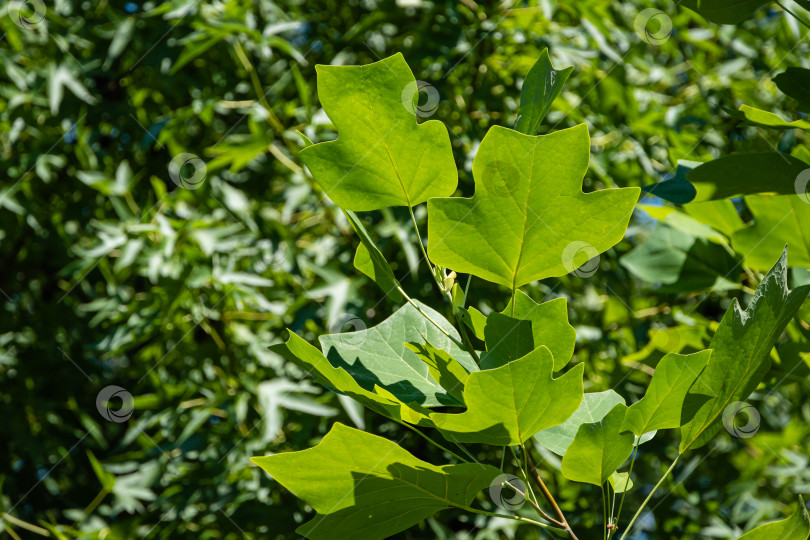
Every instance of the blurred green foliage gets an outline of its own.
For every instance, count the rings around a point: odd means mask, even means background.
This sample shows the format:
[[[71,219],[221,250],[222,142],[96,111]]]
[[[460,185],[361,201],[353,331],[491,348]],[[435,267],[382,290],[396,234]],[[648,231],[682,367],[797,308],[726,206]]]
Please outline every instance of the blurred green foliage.
[[[350,266],[356,244],[350,226],[307,176],[298,157],[304,135],[326,141],[336,134],[316,100],[315,63],[365,64],[401,51],[418,78],[434,86],[441,98],[433,116],[449,128],[464,196],[474,191],[470,163],[489,126],[514,126],[522,79],[546,46],[556,67],[575,67],[540,132],[588,123],[593,147],[585,190],[616,186],[643,186],[674,177],[678,160],[704,161],[737,151],[787,151],[807,143],[807,133],[743,127],[723,110],[744,103],[791,118],[801,116],[769,79],[789,66],[808,66],[807,31],[779,10],[765,9],[737,27],[712,25],[693,12],[667,2],[599,0],[578,3],[387,0],[100,2],[58,1],[0,5],[0,163],[6,175],[0,184],[0,463],[0,525],[11,535],[49,534],[58,538],[289,538],[310,510],[248,463],[248,456],[309,447],[316,443],[335,419],[362,427],[367,423],[428,461],[437,452],[424,442],[312,384],[304,373],[266,349],[286,325],[307,336],[381,322],[396,306]],[[810,485],[807,337],[796,327],[756,404],[763,422],[755,438],[733,439],[724,433],[714,449],[690,457],[643,520],[641,538],[733,538],[764,520],[781,516]],[[572,274],[526,287],[536,301],[566,295],[578,341],[575,358],[586,363],[586,391],[615,389],[637,398],[662,351],[700,349],[732,298],[744,299],[754,284],[742,271],[732,277],[737,287],[660,288],[634,278],[618,259],[647,238],[658,218],[637,210],[625,241],[601,257],[599,271],[585,280]],[[439,306],[405,210],[369,213],[382,235],[380,246],[412,296]],[[400,536],[404,538],[515,538],[537,534],[502,521],[446,513]],[[598,490],[570,482],[555,487],[579,529],[597,535]],[[113,384],[132,394],[135,408],[126,422],[107,421],[97,409],[99,391]],[[635,31],[635,19],[644,7],[657,7],[672,20],[672,36],[655,45]],[[656,479],[669,461],[667,437],[657,437],[642,447],[635,469],[641,479]],[[480,310],[503,309],[509,297],[498,287],[475,281]],[[719,243],[706,242],[690,233],[710,260],[730,257]],[[641,485],[628,495],[634,508],[651,486]],[[794,281],[808,281],[807,273],[793,269]],[[547,467],[559,467],[558,459],[546,452]]]

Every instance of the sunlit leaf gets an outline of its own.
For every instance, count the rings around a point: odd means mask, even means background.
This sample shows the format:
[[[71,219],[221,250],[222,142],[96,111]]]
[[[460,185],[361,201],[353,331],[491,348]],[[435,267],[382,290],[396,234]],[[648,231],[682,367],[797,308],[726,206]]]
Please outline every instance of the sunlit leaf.
[[[782,255],[760,284],[752,298],[747,309],[743,310],[735,298],[726,312],[708,347],[714,351],[706,367],[688,392],[683,408],[683,416],[692,419],[681,428],[681,454],[690,448],[695,449],[707,443],[719,429],[717,420],[731,403],[745,400],[757,386],[770,366],[769,351],[810,292],[810,285],[798,287],[791,291],[787,288],[787,248]]]
[[[589,138],[585,124],[548,135],[533,137],[500,127],[492,127],[481,143],[473,163],[476,191],[473,198],[436,198],[428,202],[429,224],[428,254],[435,263],[459,272],[469,273],[510,288],[516,288],[542,278],[565,275],[614,245],[622,238],[639,193],[639,188],[608,189],[586,194],[580,189],[589,161]]]
[[[335,423],[330,431],[317,446],[306,450],[250,459],[319,513],[315,518],[299,527],[296,532],[311,540],[354,539],[361,537],[369,540],[386,538],[409,527],[442,510],[453,507],[467,507],[478,492],[487,487],[501,472],[490,465],[470,464],[436,466],[418,459],[394,443],[384,438]]]
[[[625,403],[624,399],[619,394],[612,390],[584,394],[581,405],[577,409],[565,422],[557,426],[546,429],[537,433],[534,438],[541,444],[558,455],[563,456],[576,435],[580,427],[584,424],[597,422],[603,419],[614,406]]]
[[[580,406],[583,393],[583,364],[579,364],[557,379],[552,379],[553,359],[547,347],[540,347],[522,358],[495,369],[473,372],[468,376],[464,392],[464,401],[468,411],[458,414],[432,413],[431,418],[445,438],[452,441],[482,443],[496,445],[517,445],[523,443],[539,431],[563,423]]]
[[[615,471],[608,479],[615,493],[622,493],[628,491],[633,488],[634,484],[630,477],[628,473],[624,472],[620,473]]]
[[[451,195],[456,190],[458,175],[446,127],[439,121],[431,120],[418,124],[416,102],[418,95],[417,83],[401,53],[366,66],[316,66],[318,91],[322,106],[339,131],[338,139],[304,148],[300,153],[301,158],[329,197],[339,206],[347,210],[366,211],[392,206],[414,206],[431,198]]]
[[[766,111],[745,105],[740,106],[740,113],[735,113],[735,116],[739,115],[742,118],[749,124],[779,130],[793,129],[797,128],[799,129],[810,130],[810,121],[803,119],[799,119],[792,121],[787,121],[777,114]]]
[[[533,349],[542,345],[548,347],[554,358],[554,370],[558,371],[567,365],[573,354],[576,341],[576,330],[569,324],[567,300],[563,297],[540,303],[536,303],[531,297],[521,291],[515,293],[514,306],[511,300],[502,313],[515,318],[530,321],[533,340]]]
[[[712,351],[707,350],[689,355],[670,353],[659,362],[643,398],[628,408],[621,426],[621,431],[630,430],[636,437],[655,430],[680,427],[684,422],[682,418],[682,408],[687,392],[708,362]]]
[[[627,407],[622,404],[616,404],[607,415],[597,422],[584,424],[580,426],[574,439],[566,451],[562,461],[562,474],[569,480],[588,483],[600,486],[620,467],[631,454],[635,437],[628,433],[619,433]]]

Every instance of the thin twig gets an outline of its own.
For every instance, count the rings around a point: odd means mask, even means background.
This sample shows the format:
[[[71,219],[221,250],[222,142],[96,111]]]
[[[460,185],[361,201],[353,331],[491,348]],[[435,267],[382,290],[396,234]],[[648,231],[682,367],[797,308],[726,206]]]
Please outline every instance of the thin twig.
[[[527,452],[528,467],[544,496],[554,510],[565,530],[568,533],[572,540],[579,540],[578,538],[569,525],[562,511],[542,479],[533,462],[529,453]]]
[[[499,514],[469,507],[459,506],[459,508],[470,512],[492,517],[503,518],[528,523],[547,529],[561,532],[565,532],[555,527],[554,527],[545,523],[517,515],[513,515]]]
[[[538,513],[545,519],[551,523],[556,525],[562,528],[564,525],[550,516],[540,508],[538,504],[531,499],[527,494],[520,491],[517,487],[513,485],[508,482],[504,482],[518,494],[522,496],[529,504],[533,506]]]

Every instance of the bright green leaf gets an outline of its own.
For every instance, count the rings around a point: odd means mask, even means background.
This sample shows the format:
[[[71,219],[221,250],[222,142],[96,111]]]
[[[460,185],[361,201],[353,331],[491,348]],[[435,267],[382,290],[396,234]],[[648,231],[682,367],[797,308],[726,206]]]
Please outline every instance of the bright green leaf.
[[[568,320],[567,302],[564,297],[558,298],[538,304],[530,297],[521,291],[516,291],[513,310],[511,300],[502,313],[518,319],[530,321],[533,339],[533,349],[543,345],[550,350],[554,358],[554,370],[558,371],[567,365],[573,354],[576,341],[576,331],[570,324]]]
[[[462,320],[470,330],[472,330],[475,337],[481,341],[485,341],[485,330],[487,317],[484,315],[477,309],[473,307],[470,307],[465,309],[463,308],[458,311]]]
[[[436,466],[420,460],[389,440],[336,423],[318,445],[306,450],[251,458],[253,462],[313,508],[319,514],[295,531],[312,540],[336,540],[346,538],[382,539],[409,528],[439,511],[452,507],[467,508],[477,493],[488,486],[501,472],[492,466],[477,464],[467,464]]]
[[[623,236],[639,193],[639,188],[608,189],[586,194],[581,189],[589,158],[589,140],[587,126],[582,125],[535,138],[498,126],[491,128],[481,143],[473,164],[476,192],[473,198],[442,198],[429,200],[429,257],[437,264],[460,272],[469,273],[513,289],[539,279],[565,275],[617,243]]]
[[[643,398],[628,408],[621,427],[622,431],[628,430],[637,436],[661,429],[677,428],[682,425],[682,408],[687,392],[708,362],[711,355],[711,350],[706,350],[689,355],[669,353],[659,362]]]
[[[600,421],[581,425],[574,439],[568,448],[562,460],[562,473],[565,478],[575,481],[588,483],[600,486],[622,465],[631,454],[635,437],[628,433],[619,433],[627,407],[623,404],[617,404]]]
[[[458,175],[446,127],[441,122],[433,120],[418,124],[416,120],[418,91],[417,83],[402,55],[398,54],[367,66],[316,66],[318,93],[322,106],[339,131],[339,139],[317,144],[300,150],[300,157],[329,197],[341,208],[356,211],[369,211],[391,206],[414,206],[432,197],[447,197],[456,190]]]
[[[535,349],[532,331],[532,325],[531,321],[516,319],[493,311],[487,318],[487,322],[484,331],[487,351],[481,355],[481,369],[489,369],[501,366],[523,357]]]
[[[629,473],[624,472],[620,473],[615,471],[608,479],[615,493],[621,493],[631,490],[634,484],[630,477]]]
[[[779,130],[792,129],[799,129],[810,130],[810,121],[804,119],[800,119],[788,122],[778,115],[773,113],[745,105],[740,106],[740,113],[735,113],[734,116],[745,120],[749,124],[767,128]]]
[[[624,398],[612,390],[601,392],[585,393],[580,406],[564,423],[541,431],[535,435],[535,440],[551,451],[561,456],[565,454],[580,427],[584,424],[597,422],[603,419],[614,406],[625,403]]]
[[[549,57],[548,49],[544,49],[536,63],[532,67],[525,78],[521,91],[520,103],[515,130],[528,135],[536,135],[540,124],[548,112],[555,99],[559,96],[574,66],[559,70],[554,68]]]
[[[757,386],[770,367],[769,354],[776,341],[808,295],[810,284],[789,291],[787,284],[787,248],[782,255],[759,285],[746,310],[742,309],[735,298],[728,309],[716,331],[709,346],[713,351],[709,362],[688,393],[683,408],[683,415],[691,420],[682,427],[680,453],[692,448],[698,448],[710,440],[718,428],[715,423],[731,403],[745,400]]]
[[[563,423],[578,408],[582,400],[584,364],[579,364],[557,379],[553,379],[553,357],[547,348],[541,346],[522,358],[495,369],[474,372],[469,375],[464,392],[464,401],[468,410],[459,414],[432,413],[431,418],[445,438],[451,441],[481,443],[495,445],[517,445],[523,443],[539,431]]]

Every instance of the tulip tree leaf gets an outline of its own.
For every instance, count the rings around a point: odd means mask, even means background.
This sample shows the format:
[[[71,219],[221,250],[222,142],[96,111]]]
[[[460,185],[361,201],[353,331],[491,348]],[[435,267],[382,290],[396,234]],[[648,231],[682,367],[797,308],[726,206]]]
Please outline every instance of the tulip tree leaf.
[[[429,372],[434,379],[452,396],[457,399],[459,403],[463,403],[463,391],[467,378],[469,374],[468,370],[446,352],[435,347],[429,343],[408,343],[404,345],[413,351],[428,366]]]
[[[760,193],[772,193],[790,195],[796,194],[796,179],[810,165],[795,157],[780,152],[767,152],[765,153],[749,153],[731,154],[703,164],[691,170],[687,175],[687,179],[695,186],[697,193],[694,202],[722,199]]]
[[[352,398],[373,411],[398,421],[402,421],[417,425],[432,426],[427,415],[428,411],[415,403],[407,404],[403,403],[390,393],[377,386],[369,390],[362,387],[342,368],[332,366],[319,350],[293,332],[288,330],[289,337],[287,343],[271,346],[270,349],[296,364],[314,378],[318,383]]]
[[[772,261],[777,258],[783,247],[788,244],[791,250],[791,266],[806,267],[810,266],[810,205],[798,196],[763,196],[746,196],[745,201],[754,218],[751,224],[733,233],[731,239],[735,251],[745,254],[745,265],[754,269],[763,271],[768,269]]]
[[[763,6],[767,4],[770,0],[684,0],[683,5],[696,12],[712,22],[722,24],[737,24],[745,20],[750,17]]]
[[[487,351],[481,355],[481,368],[486,369],[497,367],[523,356],[542,345],[546,346],[551,352],[554,358],[554,371],[558,371],[564,367],[572,357],[576,340],[576,331],[568,322],[566,298],[559,298],[539,304],[521,291],[516,291],[514,302],[510,301],[502,313],[492,313],[486,318],[483,330],[487,347]]]
[[[487,323],[484,330],[487,349],[485,353],[481,355],[481,369],[489,369],[501,366],[526,355],[535,349],[532,331],[532,325],[530,321],[513,318],[493,311],[487,318]]]
[[[573,355],[576,339],[576,331],[570,324],[568,320],[567,300],[563,297],[537,304],[531,297],[521,291],[516,291],[513,310],[511,300],[502,313],[518,319],[530,321],[533,339],[533,349],[543,345],[549,349],[554,358],[554,371],[558,371],[566,365]]]
[[[631,454],[635,437],[628,433],[619,433],[627,407],[623,404],[616,404],[606,416],[599,421],[581,425],[574,439],[568,448],[562,460],[562,474],[567,479],[601,486],[626,460]]]
[[[468,410],[459,414],[433,413],[431,419],[446,439],[456,442],[466,442],[496,445],[518,445],[532,437],[536,432],[563,423],[578,407],[582,400],[584,364],[579,364],[557,379],[553,379],[553,358],[548,349],[541,346],[524,357],[494,369],[474,372],[469,375],[464,391],[464,401]]]
[[[253,462],[318,512],[316,517],[298,528],[296,532],[312,540],[329,539],[383,539],[406,529],[442,510],[453,507],[467,508],[478,492],[487,487],[501,472],[490,465],[468,464],[436,466],[418,459],[394,443],[384,438],[336,423],[318,445],[306,450],[252,458]]]
[[[521,92],[520,102],[515,130],[528,135],[535,135],[539,128],[540,124],[548,112],[555,99],[559,96],[574,66],[558,70],[553,67],[549,56],[548,49],[544,49],[536,63],[532,67],[524,80]]]
[[[781,91],[798,102],[800,110],[806,113],[810,113],[810,69],[795,67],[788,67],[785,72],[779,74],[773,78],[774,82]],[[806,7],[810,7],[809,3]]]
[[[487,317],[477,309],[473,307],[461,308],[458,312],[460,315],[462,320],[472,331],[475,337],[481,341],[485,341],[485,330]]]
[[[564,423],[541,431],[535,435],[535,439],[545,447],[560,456],[564,456],[582,424],[598,422],[603,419],[613,407],[619,404],[625,404],[624,398],[612,390],[602,392],[584,393],[581,405]]]
[[[391,300],[398,303],[402,301],[403,297],[399,290],[400,285],[387,261],[371,238],[362,221],[352,211],[344,211],[347,219],[361,240],[355,255],[354,264],[356,268],[375,282],[386,294]]]
[[[428,201],[429,231],[428,255],[435,263],[458,272],[470,273],[489,281],[514,289],[539,279],[564,275],[616,244],[623,236],[639,194],[639,188],[608,189],[586,194],[581,189],[589,158],[589,139],[587,125],[581,125],[534,138],[499,126],[491,128],[482,141],[473,162],[476,191],[472,198],[436,198]]]
[[[451,324],[438,313],[425,305],[415,301],[419,309],[442,327],[453,339],[447,337],[410,303],[400,308],[390,317],[375,327],[348,333],[329,334],[319,337],[322,349],[333,366],[342,367],[364,388],[371,390],[377,385],[387,390],[404,403],[415,402],[427,407],[441,405],[455,405],[459,404],[431,376],[427,365],[405,344],[430,342],[434,346],[447,352],[469,371],[477,370],[477,365],[470,355],[461,348],[458,334]]]
[[[716,421],[731,403],[745,400],[754,390],[770,367],[769,353],[790,320],[810,293],[810,285],[805,285],[790,291],[787,285],[787,247],[782,255],[757,288],[746,310],[742,309],[735,298],[724,315],[709,345],[713,352],[705,368],[688,392],[683,408],[683,415],[692,419],[681,428],[680,453],[692,448],[698,448],[708,442],[716,432]]]
[[[658,364],[643,398],[627,409],[620,431],[628,430],[638,437],[646,433],[662,429],[677,428],[682,425],[682,409],[684,400],[689,389],[708,362],[711,355],[711,349],[688,355],[682,355],[674,353],[667,354]]]
[[[414,206],[432,197],[450,196],[456,190],[458,175],[447,130],[442,122],[431,120],[418,124],[415,111],[418,88],[414,76],[400,53],[381,61],[363,66],[316,66],[318,94],[324,109],[339,131],[339,138],[302,149],[300,155],[313,177],[335,203],[342,208],[355,211],[369,211],[391,206]]]
[[[769,523],[759,526],[752,530],[740,536],[738,540],[807,540],[810,535],[810,517],[804,504],[803,499],[800,494],[798,506],[791,516],[783,520]]]

